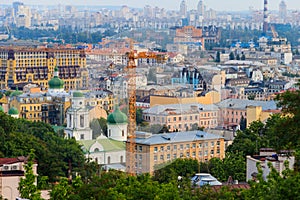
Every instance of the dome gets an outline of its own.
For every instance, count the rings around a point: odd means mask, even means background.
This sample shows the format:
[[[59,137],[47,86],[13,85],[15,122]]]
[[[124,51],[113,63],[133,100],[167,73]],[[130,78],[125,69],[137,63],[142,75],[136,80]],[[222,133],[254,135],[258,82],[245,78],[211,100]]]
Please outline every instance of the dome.
[[[114,124],[128,123],[126,114],[124,114],[124,113],[120,111],[119,107],[116,107],[116,108],[113,113],[110,114],[107,119],[107,123]]]
[[[84,97],[83,93],[76,91],[77,92],[73,92],[73,97]]]
[[[57,66],[54,71],[54,76],[48,83],[50,89],[63,89],[64,87],[64,81],[58,77],[58,71]]]
[[[13,97],[18,96],[22,94],[22,92],[18,90],[13,91],[10,95],[10,97]]]
[[[2,106],[0,104],[0,112],[4,112],[4,110]]]
[[[19,113],[19,112],[15,107],[11,107],[8,112],[9,115],[18,115]]]

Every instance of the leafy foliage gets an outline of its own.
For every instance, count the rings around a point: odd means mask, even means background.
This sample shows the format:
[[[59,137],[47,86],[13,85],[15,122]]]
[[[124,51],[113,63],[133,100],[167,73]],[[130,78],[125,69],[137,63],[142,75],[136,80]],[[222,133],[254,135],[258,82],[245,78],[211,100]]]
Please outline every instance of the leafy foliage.
[[[49,178],[49,182],[55,182],[58,176],[68,176],[68,171],[75,172],[81,168],[85,162],[83,153],[80,147],[74,139],[66,139],[56,134],[50,125],[40,122],[32,122],[21,119],[15,119],[9,116],[4,113],[0,112],[0,155],[2,154],[6,157],[16,157],[29,154],[32,148],[36,153],[36,160],[38,163],[38,174],[41,176],[45,176]]]
[[[41,194],[36,185],[35,186],[36,177],[33,172],[33,163],[35,155],[34,154],[34,150],[31,150],[27,162],[24,166],[25,170],[25,178],[21,178],[20,180],[18,189],[22,198],[24,198],[34,200],[41,200]]]

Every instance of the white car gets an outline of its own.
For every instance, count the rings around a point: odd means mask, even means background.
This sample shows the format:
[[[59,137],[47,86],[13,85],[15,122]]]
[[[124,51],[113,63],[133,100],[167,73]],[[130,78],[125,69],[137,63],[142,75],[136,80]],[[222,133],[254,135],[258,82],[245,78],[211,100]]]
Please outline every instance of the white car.
[[[191,178],[192,184],[196,186],[211,185],[222,185],[222,183],[220,182],[214,177],[210,174],[208,173],[198,173],[196,174]]]

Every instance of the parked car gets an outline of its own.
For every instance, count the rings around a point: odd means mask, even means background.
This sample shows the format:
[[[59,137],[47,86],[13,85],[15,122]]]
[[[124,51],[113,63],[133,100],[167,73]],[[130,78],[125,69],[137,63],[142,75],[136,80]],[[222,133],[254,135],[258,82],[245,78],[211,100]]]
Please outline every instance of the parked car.
[[[208,173],[198,173],[194,175],[191,179],[193,185],[196,186],[200,186],[200,187],[204,185],[222,185],[222,183],[220,182],[214,177],[210,174]]]

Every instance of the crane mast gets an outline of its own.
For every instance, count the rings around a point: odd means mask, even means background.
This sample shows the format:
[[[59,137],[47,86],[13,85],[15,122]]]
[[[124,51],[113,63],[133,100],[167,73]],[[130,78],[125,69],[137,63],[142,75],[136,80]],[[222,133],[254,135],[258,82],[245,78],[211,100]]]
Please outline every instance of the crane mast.
[[[128,54],[128,62],[127,66],[128,78],[129,82],[128,83],[128,95],[129,99],[128,118],[129,121],[128,126],[128,138],[126,144],[126,170],[129,174],[134,175],[136,174],[136,169],[135,171],[136,165],[136,146],[135,142],[136,136],[135,130],[136,132],[136,69],[135,56],[134,51],[132,45],[131,46],[131,50]]]

